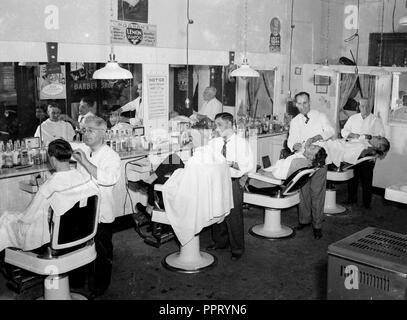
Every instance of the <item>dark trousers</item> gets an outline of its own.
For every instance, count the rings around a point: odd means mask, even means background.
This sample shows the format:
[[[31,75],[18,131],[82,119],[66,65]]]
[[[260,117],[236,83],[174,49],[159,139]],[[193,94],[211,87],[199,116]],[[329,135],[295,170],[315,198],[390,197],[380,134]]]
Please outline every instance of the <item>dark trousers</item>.
[[[369,208],[371,204],[372,196],[372,186],[373,174],[375,163],[374,161],[366,161],[357,165],[353,168],[354,172],[354,177],[349,181],[348,186],[348,203],[356,203],[357,201],[359,179],[361,183],[362,191],[363,204],[365,208]]]
[[[95,243],[97,255],[95,261],[91,264],[89,272],[89,290],[96,292],[104,292],[108,288],[110,284],[112,271],[113,253],[112,230],[112,223],[99,223],[98,226],[97,233],[95,237]]]
[[[245,246],[244,239],[244,233],[243,212],[242,208],[243,198],[243,188],[240,184],[238,179],[232,179],[233,198],[234,204],[234,208],[230,212],[230,214],[226,217],[222,223],[212,225],[212,238],[216,245],[220,247],[225,247],[230,244],[232,254],[241,255],[243,254]]]
[[[147,187],[148,200],[147,201],[149,205],[154,206],[154,202],[155,198],[154,193],[154,184],[164,184],[169,178],[164,176],[170,174],[176,170],[180,168],[184,168],[184,164],[177,154],[171,154],[159,165],[155,171],[157,178],[154,182]]]
[[[324,207],[326,187],[327,169],[326,165],[315,172],[305,185],[300,189],[299,217],[299,222],[302,224],[307,224],[312,222],[313,227],[317,229],[322,228],[322,224],[324,217]]]
[[[97,256],[95,260],[86,266],[76,269],[69,273],[70,286],[74,288],[80,288],[84,286],[86,281],[86,276],[88,276],[88,286],[90,291],[98,293],[102,293],[107,290],[110,284],[112,271],[113,252],[112,233],[112,223],[99,223],[96,235],[94,239]]]

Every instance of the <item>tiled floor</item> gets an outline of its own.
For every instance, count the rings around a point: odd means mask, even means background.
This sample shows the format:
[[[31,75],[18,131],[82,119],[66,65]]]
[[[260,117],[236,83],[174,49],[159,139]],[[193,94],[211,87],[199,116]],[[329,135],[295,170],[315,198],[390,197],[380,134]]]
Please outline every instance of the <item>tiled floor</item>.
[[[346,215],[325,218],[323,230],[323,238],[319,240],[314,239],[310,228],[298,231],[293,238],[278,240],[265,240],[254,237],[246,233],[246,252],[240,260],[232,262],[228,249],[214,252],[218,260],[214,268],[198,274],[181,274],[168,271],[162,267],[161,261],[164,256],[178,248],[174,241],[169,242],[158,248],[146,245],[136,232],[131,228],[114,233],[114,262],[112,283],[108,291],[97,299],[161,299],[165,300],[186,299],[237,299],[301,299],[305,300],[326,299],[327,281],[327,249],[329,245],[369,226],[401,233],[407,233],[407,206],[385,201],[382,196],[374,195],[372,208],[369,212],[355,205],[350,207]],[[0,299],[31,299],[41,294],[42,287],[38,286],[18,295],[6,288],[4,279],[0,276]],[[249,211],[245,210],[245,227],[247,231],[254,224],[262,223],[263,211],[259,208],[252,207]],[[292,208],[282,213],[282,223],[292,227],[297,224],[297,208]],[[210,230],[204,230],[201,235],[201,247],[205,248],[210,242]],[[343,186],[339,186],[338,202],[341,202],[346,190]]]

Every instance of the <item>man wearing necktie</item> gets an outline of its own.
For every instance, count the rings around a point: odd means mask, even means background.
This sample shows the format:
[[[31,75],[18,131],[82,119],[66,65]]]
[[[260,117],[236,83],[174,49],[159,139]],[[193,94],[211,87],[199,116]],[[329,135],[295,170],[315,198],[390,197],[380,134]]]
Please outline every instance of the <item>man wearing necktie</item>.
[[[230,113],[220,113],[215,116],[216,131],[219,133],[220,137],[212,139],[209,144],[216,152],[220,152],[226,159],[230,167],[230,171],[232,179],[232,186],[234,207],[222,223],[212,225],[212,236],[214,244],[207,247],[208,250],[213,250],[226,248],[230,246],[232,254],[230,258],[234,261],[239,259],[244,252],[244,230],[242,204],[243,200],[243,187],[240,181],[249,172],[255,170],[255,165],[254,156],[247,141],[243,138],[236,135],[233,130],[233,117]]]
[[[325,113],[310,109],[310,95],[306,92],[301,92],[295,95],[296,105],[300,113],[291,120],[287,144],[291,151],[295,152],[299,152],[305,142],[313,143],[320,140],[326,140],[334,136],[335,132]],[[327,167],[326,165],[318,170],[300,190],[299,219],[299,224],[296,229],[300,230],[312,224],[315,239],[320,239],[322,235],[323,210],[325,198]]]

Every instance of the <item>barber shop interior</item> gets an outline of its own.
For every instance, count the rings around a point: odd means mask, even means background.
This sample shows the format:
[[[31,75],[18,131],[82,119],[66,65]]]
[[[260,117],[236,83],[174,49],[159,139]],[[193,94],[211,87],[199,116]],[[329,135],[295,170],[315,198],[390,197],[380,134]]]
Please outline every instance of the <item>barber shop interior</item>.
[[[206,301],[231,300],[406,300],[407,292],[407,4],[402,0],[89,0],[1,0],[0,10],[0,300],[202,300]]]

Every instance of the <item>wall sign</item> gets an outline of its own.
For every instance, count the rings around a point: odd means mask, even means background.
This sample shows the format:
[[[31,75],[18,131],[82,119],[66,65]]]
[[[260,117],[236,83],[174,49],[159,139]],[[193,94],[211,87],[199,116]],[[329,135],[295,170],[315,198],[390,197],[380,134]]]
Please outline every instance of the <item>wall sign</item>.
[[[61,73],[55,73],[47,74],[47,65],[40,65],[40,72],[38,80],[38,84],[40,100],[49,99],[66,99],[66,83],[65,66],[61,65]]]
[[[166,118],[168,117],[168,113],[166,105],[166,88],[168,85],[168,80],[167,76],[147,76],[147,86],[148,102],[148,106],[149,120]]]
[[[281,51],[281,35],[280,37],[281,24],[280,20],[276,17],[275,17],[271,19],[270,24],[270,33],[269,50],[270,52],[277,53]]]
[[[143,23],[138,23],[132,22],[111,20],[111,41],[114,43],[142,46],[156,46],[157,32],[156,25],[152,25]]]

